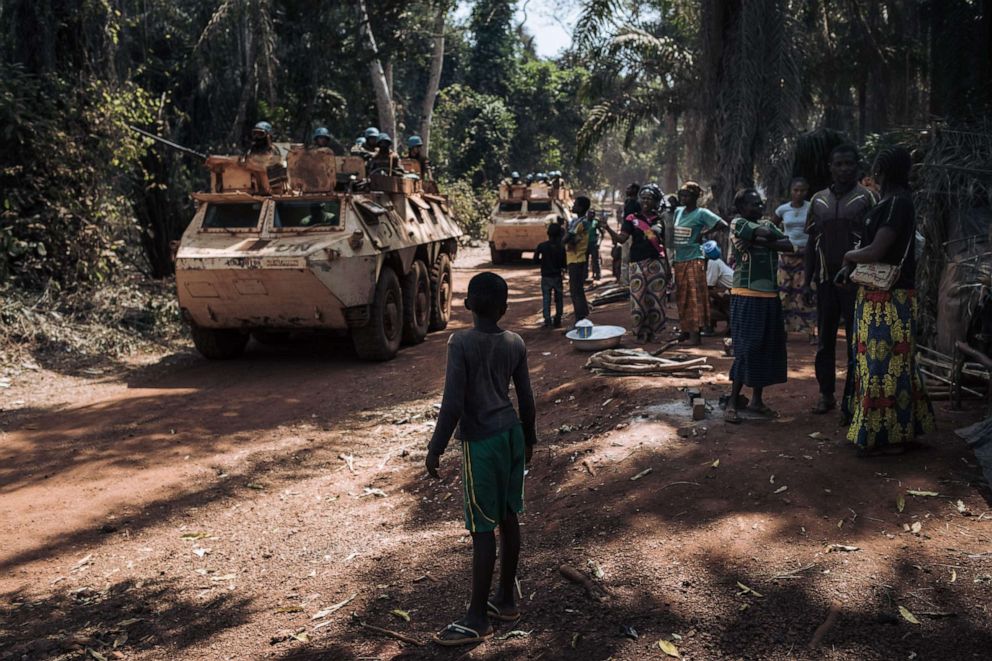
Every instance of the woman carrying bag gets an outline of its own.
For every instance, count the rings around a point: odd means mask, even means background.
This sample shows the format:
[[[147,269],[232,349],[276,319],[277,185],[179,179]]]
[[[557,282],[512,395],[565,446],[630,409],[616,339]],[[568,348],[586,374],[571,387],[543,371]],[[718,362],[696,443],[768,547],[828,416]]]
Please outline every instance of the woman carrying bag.
[[[917,365],[916,339],[918,319],[918,304],[915,286],[915,210],[909,186],[909,178],[912,162],[909,152],[900,146],[882,149],[875,161],[872,175],[881,187],[882,200],[868,215],[861,247],[845,254],[845,267],[837,274],[837,284],[849,282],[857,287],[854,321],[855,362],[853,400],[849,404],[854,417],[847,436],[856,446],[859,456],[903,453],[906,443],[935,428],[933,410]]]

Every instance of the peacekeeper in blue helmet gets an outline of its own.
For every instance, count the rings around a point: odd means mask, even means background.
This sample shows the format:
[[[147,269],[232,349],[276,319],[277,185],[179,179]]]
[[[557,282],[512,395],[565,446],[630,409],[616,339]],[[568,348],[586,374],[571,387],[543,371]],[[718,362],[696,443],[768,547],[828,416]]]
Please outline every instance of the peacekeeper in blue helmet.
[[[400,165],[398,155],[392,148],[392,137],[385,133],[378,133],[376,142],[377,150],[371,159],[369,166],[369,172],[388,175],[401,174],[405,173]]]
[[[424,152],[424,144],[421,136],[413,135],[408,138],[407,143],[407,157],[416,160],[420,166],[420,174],[423,179],[428,179],[432,178],[431,165]]]
[[[251,145],[243,156],[261,164],[267,167],[282,164],[283,156],[281,151],[273,142],[273,127],[268,121],[259,121],[253,128],[251,132]]]
[[[378,128],[374,127],[369,127],[364,132],[365,144],[364,146],[367,152],[374,155],[378,150],[378,141],[380,137],[380,132]]]
[[[319,127],[313,132],[312,141],[313,148],[320,149],[330,149],[336,155],[340,156],[344,154],[344,149],[333,137],[329,130],[325,127]]]
[[[365,136],[359,136],[350,150],[350,156],[360,156],[365,157],[368,153],[365,147],[366,141]]]

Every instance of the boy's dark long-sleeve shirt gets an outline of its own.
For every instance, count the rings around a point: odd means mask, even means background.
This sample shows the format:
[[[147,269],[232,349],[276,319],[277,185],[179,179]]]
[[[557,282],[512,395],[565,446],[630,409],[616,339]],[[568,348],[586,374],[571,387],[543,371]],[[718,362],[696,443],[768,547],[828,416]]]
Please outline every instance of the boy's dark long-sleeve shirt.
[[[560,277],[566,265],[566,257],[565,250],[561,243],[548,240],[538,245],[535,251],[534,257],[534,261],[540,264],[541,272],[541,276],[552,277]]]
[[[454,431],[458,439],[470,442],[487,438],[506,431],[518,423],[522,424],[526,443],[533,446],[536,442],[536,411],[533,392],[530,383],[525,344],[520,336],[510,331],[489,333],[474,329],[453,332],[448,341],[446,376],[441,408],[429,448],[432,453],[442,454]],[[515,386],[520,413],[519,418],[509,398],[509,387],[511,380]]]

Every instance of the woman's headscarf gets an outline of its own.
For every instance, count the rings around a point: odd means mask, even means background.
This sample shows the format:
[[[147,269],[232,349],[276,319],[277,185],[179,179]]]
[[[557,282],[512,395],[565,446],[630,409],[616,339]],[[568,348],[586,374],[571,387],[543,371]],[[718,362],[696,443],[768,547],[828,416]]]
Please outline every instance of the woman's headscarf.
[[[639,194],[640,195],[647,193],[651,195],[654,199],[660,203],[663,199],[663,194],[660,188],[655,184],[651,183],[645,185],[640,189]]]

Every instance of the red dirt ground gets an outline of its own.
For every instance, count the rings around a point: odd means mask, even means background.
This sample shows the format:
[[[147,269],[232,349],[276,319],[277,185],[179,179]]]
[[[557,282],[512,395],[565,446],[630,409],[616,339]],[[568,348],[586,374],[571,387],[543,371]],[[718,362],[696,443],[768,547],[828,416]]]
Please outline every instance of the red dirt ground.
[[[521,582],[523,618],[475,649],[446,650],[428,643],[430,634],[458,616],[466,604],[471,543],[462,525],[456,447],[442,461],[443,481],[427,479],[421,467],[443,379],[445,332],[383,364],[361,364],[344,345],[323,342],[276,349],[252,346],[244,358],[228,363],[207,362],[192,352],[143,357],[95,376],[41,369],[0,394],[0,659],[665,659],[658,640],[674,643],[684,659],[988,659],[992,645],[992,512],[973,456],[951,431],[980,417],[977,408],[958,413],[937,402],[939,429],[921,448],[900,457],[857,460],[834,420],[805,414],[816,394],[811,347],[797,335],[790,344],[790,382],[765,396],[782,414],[776,421],[727,427],[715,412],[687,438],[676,431],[690,423],[684,387],[698,387],[712,404],[727,388],[728,361],[715,338],[691,353],[708,356],[716,369],[701,380],[591,376],[560,333],[538,329],[540,296],[536,272],[526,265],[498,269],[512,285],[507,326],[526,339],[538,398],[540,447],[528,477]],[[564,563],[592,576],[606,597],[596,602],[558,573]],[[478,249],[461,256],[455,269],[458,287],[488,264]],[[628,325],[626,303],[595,310],[595,322]],[[808,645],[833,604],[839,615],[814,651]],[[425,645],[410,645],[361,627],[361,622],[399,632]],[[465,327],[469,315],[459,306],[450,330]],[[315,613],[346,601],[336,612],[315,619]],[[938,496],[907,496],[909,489],[937,492]],[[827,552],[832,543],[859,549]]]

